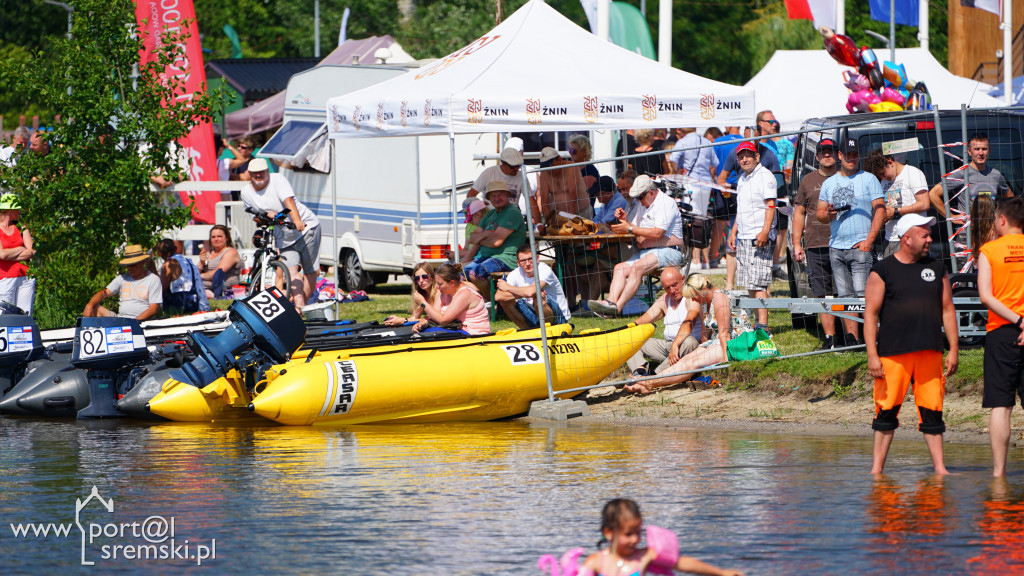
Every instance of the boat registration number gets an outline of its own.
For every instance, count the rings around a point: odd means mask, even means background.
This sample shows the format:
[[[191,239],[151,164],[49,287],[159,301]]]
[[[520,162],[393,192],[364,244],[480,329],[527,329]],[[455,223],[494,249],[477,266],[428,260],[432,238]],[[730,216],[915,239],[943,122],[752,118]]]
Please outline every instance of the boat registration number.
[[[0,327],[0,353],[13,353],[20,352],[32,349],[32,330],[31,326],[12,326],[8,327]]]
[[[543,363],[543,357],[538,347],[532,344],[517,344],[513,345],[506,345],[502,347],[508,356],[512,364],[516,365],[523,364],[538,364]]]
[[[130,326],[109,326],[84,329],[79,333],[79,358],[91,358],[101,356],[133,352],[138,347],[145,347],[143,335],[134,335]]]
[[[263,320],[268,323],[276,318],[285,311],[284,306],[273,297],[270,293],[265,291],[258,294],[246,302],[252,309],[256,311]]]

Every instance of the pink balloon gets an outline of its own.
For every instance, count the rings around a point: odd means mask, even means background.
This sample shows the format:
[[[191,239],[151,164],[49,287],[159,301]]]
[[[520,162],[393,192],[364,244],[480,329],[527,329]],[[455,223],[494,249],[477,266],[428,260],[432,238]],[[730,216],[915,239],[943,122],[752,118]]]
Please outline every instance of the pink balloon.
[[[869,105],[881,102],[881,98],[874,92],[870,90],[860,90],[850,94],[846,105],[848,112],[853,113],[856,111],[863,112],[867,112],[870,110]]]
[[[905,98],[899,91],[891,87],[887,86],[881,90],[880,96],[882,101],[891,102],[903,106],[905,103]]]

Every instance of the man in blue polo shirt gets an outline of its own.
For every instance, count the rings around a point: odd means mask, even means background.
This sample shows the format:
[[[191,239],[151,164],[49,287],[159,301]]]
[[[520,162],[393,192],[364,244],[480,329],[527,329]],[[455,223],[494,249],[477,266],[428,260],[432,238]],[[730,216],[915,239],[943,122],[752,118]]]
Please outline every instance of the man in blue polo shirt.
[[[874,175],[860,170],[860,154],[856,139],[851,138],[841,142],[839,152],[840,170],[823,182],[816,211],[818,220],[822,223],[830,225],[830,257],[837,295],[841,298],[863,297],[868,276],[874,263],[873,246],[875,240],[883,229],[885,216],[885,199],[880,183]],[[849,346],[863,343],[858,339],[859,327],[856,320],[844,318],[843,322],[847,333],[845,345]]]

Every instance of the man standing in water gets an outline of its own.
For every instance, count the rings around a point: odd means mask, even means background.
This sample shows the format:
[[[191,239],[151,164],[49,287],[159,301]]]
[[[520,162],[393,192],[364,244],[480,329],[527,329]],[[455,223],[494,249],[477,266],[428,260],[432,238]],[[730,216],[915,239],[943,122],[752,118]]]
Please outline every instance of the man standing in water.
[[[1018,395],[1024,399],[1024,304],[1024,236],[1021,231],[1024,224],[1024,198],[1017,197],[997,202],[995,212],[995,227],[998,238],[983,245],[978,258],[978,290],[981,301],[989,310],[985,343],[983,408],[991,408],[989,431],[994,465],[993,476],[1000,477],[1006,476],[1006,462],[1011,430],[1010,417]]]
[[[912,381],[920,421],[919,430],[923,433],[936,474],[948,474],[944,465],[942,439],[945,428],[942,416],[945,379],[956,372],[958,364],[958,332],[949,279],[942,263],[928,256],[931,239],[930,229],[936,219],[908,213],[894,226],[901,245],[896,252],[873,266],[867,280],[865,294],[864,337],[870,374],[874,377],[874,400],[876,416],[872,423],[874,442],[872,474],[882,473],[895,430],[899,426],[898,415]],[[943,371],[943,329],[949,346]]]

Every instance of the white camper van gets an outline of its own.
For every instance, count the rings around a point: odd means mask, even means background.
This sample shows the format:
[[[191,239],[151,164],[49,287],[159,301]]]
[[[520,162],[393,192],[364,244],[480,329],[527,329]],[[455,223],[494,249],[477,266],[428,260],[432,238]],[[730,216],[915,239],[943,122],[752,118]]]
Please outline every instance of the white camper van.
[[[320,66],[293,76],[288,84],[283,126],[266,144],[257,156],[283,161],[294,167],[281,169],[294,188],[297,198],[315,212],[322,223],[321,264],[340,263],[339,277],[345,290],[355,290],[386,279],[389,274],[409,273],[419,261],[441,262],[452,243],[463,239],[462,216],[458,216],[458,228],[454,230],[450,189],[452,184],[450,146],[448,136],[431,136],[326,140],[326,99],[357,90],[408,72],[408,68],[384,66]],[[474,154],[496,154],[497,135],[457,135],[455,144],[458,205],[484,166],[473,160]]]

